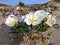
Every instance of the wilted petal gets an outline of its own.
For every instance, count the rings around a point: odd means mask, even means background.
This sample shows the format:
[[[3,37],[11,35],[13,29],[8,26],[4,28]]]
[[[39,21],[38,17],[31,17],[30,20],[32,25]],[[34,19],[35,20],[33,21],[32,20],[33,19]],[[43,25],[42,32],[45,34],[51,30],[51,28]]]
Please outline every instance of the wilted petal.
[[[55,43],[51,43],[51,45],[55,45]]]
[[[11,11],[10,10],[9,15],[13,14],[13,11]]]
[[[19,15],[20,14],[19,11],[14,12],[15,15]]]

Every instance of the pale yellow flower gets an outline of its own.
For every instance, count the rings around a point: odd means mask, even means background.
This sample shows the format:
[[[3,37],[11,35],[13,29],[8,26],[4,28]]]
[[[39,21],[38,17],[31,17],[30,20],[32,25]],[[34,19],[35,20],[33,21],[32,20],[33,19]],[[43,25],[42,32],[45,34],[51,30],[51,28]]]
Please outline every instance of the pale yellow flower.
[[[56,17],[51,15],[49,15],[47,20],[46,23],[47,24],[52,27],[56,22],[56,18],[55,20]]]

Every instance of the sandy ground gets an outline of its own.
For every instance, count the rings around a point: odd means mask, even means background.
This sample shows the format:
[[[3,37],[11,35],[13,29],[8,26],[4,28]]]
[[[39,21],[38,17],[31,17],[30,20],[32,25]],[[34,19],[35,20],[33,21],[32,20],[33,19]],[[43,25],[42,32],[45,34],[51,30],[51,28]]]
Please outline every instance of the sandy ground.
[[[6,18],[4,18],[0,16],[0,26],[1,24],[0,29],[0,45],[13,45],[17,45],[17,42],[16,42],[13,44],[14,43],[11,44],[11,41],[10,41],[13,36],[9,34],[8,34],[10,30],[11,29],[4,24],[1,23],[4,23]],[[54,38],[53,37],[53,41],[56,45],[60,45],[60,27],[54,30],[52,30]],[[55,12],[54,10],[54,13],[57,17],[57,23],[60,24],[60,10],[56,10]],[[19,16],[18,15],[18,17],[19,17]]]

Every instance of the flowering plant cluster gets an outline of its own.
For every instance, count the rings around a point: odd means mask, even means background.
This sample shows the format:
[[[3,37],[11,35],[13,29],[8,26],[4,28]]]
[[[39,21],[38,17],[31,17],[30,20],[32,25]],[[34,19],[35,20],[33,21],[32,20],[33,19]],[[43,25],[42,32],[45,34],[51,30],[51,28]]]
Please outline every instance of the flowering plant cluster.
[[[2,6],[0,8],[0,15],[4,16],[3,17],[7,16],[11,14],[18,15],[24,15],[28,13],[34,11],[32,12],[43,9],[47,11],[49,10],[50,14],[52,9],[53,12],[54,11],[58,9],[57,7],[53,8],[55,7],[46,7],[42,6],[36,7],[18,7],[20,6],[14,7],[10,6],[6,7]]]
[[[50,29],[48,28],[52,28],[56,23],[56,16],[53,15],[48,12],[47,12],[44,10],[38,10],[34,12],[31,12],[23,16],[19,19],[14,15],[13,14],[9,15],[7,19],[6,20],[5,24],[10,27],[16,30],[13,31],[9,33],[16,33],[20,34],[20,38],[21,36],[24,40],[25,38],[25,37],[29,39],[30,39],[30,43],[27,45],[31,44],[29,45],[33,45],[31,41],[31,40],[35,39],[39,39],[39,37],[43,38],[42,40],[41,38],[42,42],[46,45],[49,45],[50,43],[48,37],[48,36],[44,38],[43,37],[44,37],[42,33],[48,30]],[[49,36],[51,34],[50,32]]]
[[[20,15],[20,12],[16,9],[18,8],[15,9],[11,7],[0,7],[0,15],[4,17],[12,14],[16,15]]]

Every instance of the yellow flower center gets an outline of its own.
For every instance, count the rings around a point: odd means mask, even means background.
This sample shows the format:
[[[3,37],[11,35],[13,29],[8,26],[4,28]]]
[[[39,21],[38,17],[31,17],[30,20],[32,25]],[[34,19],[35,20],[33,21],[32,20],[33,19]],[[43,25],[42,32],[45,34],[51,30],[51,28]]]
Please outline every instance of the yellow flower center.
[[[36,21],[36,17],[31,18],[29,19],[32,24]]]
[[[41,14],[38,15],[41,17],[43,17],[43,15]]]
[[[13,24],[17,24],[16,20],[13,19],[9,21],[11,22],[9,23]]]
[[[42,19],[44,17],[43,14],[39,14],[40,18]]]
[[[48,24],[52,24],[52,20],[50,19],[48,19],[47,22]]]

